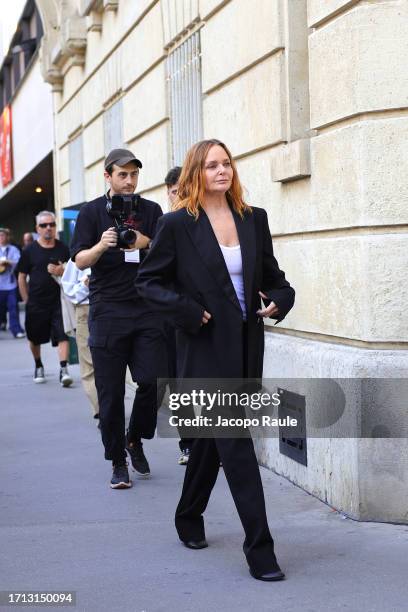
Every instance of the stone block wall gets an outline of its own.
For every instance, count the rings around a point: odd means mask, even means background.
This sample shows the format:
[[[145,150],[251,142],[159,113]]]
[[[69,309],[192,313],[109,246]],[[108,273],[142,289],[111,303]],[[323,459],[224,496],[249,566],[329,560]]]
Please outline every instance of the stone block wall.
[[[166,56],[193,32],[200,31],[202,102],[204,137],[217,137],[226,142],[236,158],[248,202],[267,209],[277,258],[297,292],[296,307],[282,324],[267,328],[265,374],[269,377],[405,377],[408,371],[408,327],[406,309],[408,294],[408,192],[404,160],[407,154],[408,78],[406,67],[408,36],[408,6],[405,0],[198,0],[151,0],[107,2],[38,0],[45,24],[42,58],[44,77],[53,83],[56,130],[57,191],[59,207],[70,205],[69,142],[80,133],[83,139],[86,199],[93,198],[103,191],[103,113],[118,100],[122,101],[124,142],[145,162],[138,186],[143,194],[165,204],[164,176],[171,163],[171,131],[166,74]],[[407,521],[405,495],[397,495],[390,504],[390,492],[407,486],[408,447],[404,441],[343,439],[311,439],[308,444],[309,463],[307,468],[280,454],[275,440],[266,438],[256,444],[261,462],[344,512],[361,519]]]

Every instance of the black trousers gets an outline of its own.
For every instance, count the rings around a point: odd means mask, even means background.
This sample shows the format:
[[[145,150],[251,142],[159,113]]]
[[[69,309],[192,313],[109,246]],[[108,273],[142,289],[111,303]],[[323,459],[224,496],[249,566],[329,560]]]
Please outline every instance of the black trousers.
[[[139,383],[136,392],[133,403],[132,410],[129,422],[127,435],[129,442],[135,442],[141,439],[153,439],[157,423],[157,412],[159,407],[157,401],[157,385],[154,381],[153,383]]]
[[[223,467],[227,481],[245,533],[243,548],[248,564],[255,573],[261,573],[278,570],[278,566],[274,552],[274,543],[268,527],[262,482],[252,440],[248,438],[197,438],[193,444],[185,475],[181,497],[176,511],[175,522],[179,537],[183,541],[204,539],[205,535],[203,515],[218,475],[220,460]],[[246,356],[247,332],[245,324],[243,330],[244,355]],[[244,374],[248,371],[244,358]]]
[[[168,379],[162,379],[161,384],[158,390],[158,395],[159,409],[162,403],[168,386],[170,393],[177,392],[177,387],[175,383],[177,376],[177,371],[176,364],[177,360],[176,343],[176,332],[174,327],[167,322],[165,322],[164,327],[165,338],[166,342],[167,356]],[[179,430],[180,437],[179,444],[180,452],[192,448],[193,438],[183,438]],[[189,411],[185,409],[185,417],[193,418],[195,416],[193,408]]]
[[[129,426],[128,438],[130,442],[143,438],[153,438],[157,420],[157,377],[166,376],[167,367],[163,333],[160,324],[154,327],[150,318],[141,317],[99,319],[89,320],[90,337],[89,342],[95,374],[95,380],[98,396],[102,440],[105,448],[105,458],[115,463],[123,461],[126,457],[125,414],[124,404],[126,368],[129,367],[133,379],[138,385]]]
[[[273,540],[268,527],[262,483],[252,440],[247,438],[238,439],[226,438],[221,439],[199,438],[194,441],[186,470],[182,493],[176,512],[175,522],[179,537],[183,541],[204,539],[205,535],[203,515],[207,505],[219,471],[219,464],[221,459],[227,481],[245,533],[243,548],[249,566],[257,573],[272,571],[277,567]]]

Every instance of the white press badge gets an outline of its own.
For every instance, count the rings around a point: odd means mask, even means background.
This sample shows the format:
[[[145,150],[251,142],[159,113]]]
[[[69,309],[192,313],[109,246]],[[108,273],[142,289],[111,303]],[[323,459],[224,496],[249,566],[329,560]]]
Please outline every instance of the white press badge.
[[[126,251],[124,252],[125,256],[125,262],[132,263],[140,263],[140,251],[141,250],[137,249],[133,251]]]

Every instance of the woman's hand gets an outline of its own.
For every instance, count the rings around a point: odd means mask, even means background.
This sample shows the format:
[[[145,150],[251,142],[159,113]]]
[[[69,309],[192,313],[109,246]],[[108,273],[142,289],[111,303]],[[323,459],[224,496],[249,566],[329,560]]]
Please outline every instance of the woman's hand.
[[[271,301],[269,305],[266,308],[258,310],[256,314],[261,317],[265,318],[272,317],[279,314],[279,309],[273,301]],[[259,295],[264,299],[268,299],[268,298],[263,292],[259,291]]]
[[[209,313],[205,310],[202,317],[201,327],[203,324],[207,324],[211,318],[211,314]]]

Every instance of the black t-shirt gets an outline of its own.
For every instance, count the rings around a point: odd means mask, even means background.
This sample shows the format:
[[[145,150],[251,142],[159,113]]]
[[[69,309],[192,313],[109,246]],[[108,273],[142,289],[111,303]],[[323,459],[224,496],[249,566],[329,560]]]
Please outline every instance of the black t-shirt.
[[[37,240],[23,250],[18,266],[18,271],[29,275],[29,297],[28,301],[30,305],[49,306],[60,301],[60,287],[48,272],[46,267],[51,263],[55,264],[68,261],[70,255],[68,247],[62,242],[56,239],[54,247],[50,248],[41,247]]]
[[[134,284],[139,266],[138,263],[125,262],[125,253],[118,248],[108,248],[92,268],[89,287],[90,291],[90,303],[93,307],[92,311],[100,310],[110,314],[108,303],[116,303],[116,305],[111,314],[119,314],[120,308],[118,303],[139,301]],[[102,233],[116,224],[106,211],[107,197],[103,196],[85,204],[81,208],[76,223],[70,250],[73,262],[78,252],[91,248],[101,240]],[[160,206],[156,203],[139,197],[137,203],[137,221],[133,224],[136,229],[149,238],[154,238],[158,219],[163,214]],[[100,308],[95,308],[98,304]]]

